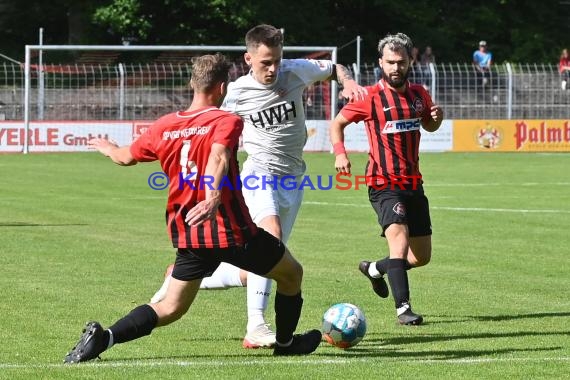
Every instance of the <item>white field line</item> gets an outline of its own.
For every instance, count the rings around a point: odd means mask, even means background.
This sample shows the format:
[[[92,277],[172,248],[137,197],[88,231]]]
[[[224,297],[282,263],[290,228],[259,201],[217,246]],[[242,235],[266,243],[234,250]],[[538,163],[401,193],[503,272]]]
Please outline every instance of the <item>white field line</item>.
[[[430,209],[439,210],[453,211],[470,212],[494,212],[517,213],[543,213],[566,214],[570,214],[570,210],[541,209],[515,209],[493,208],[467,207],[456,207],[434,206],[430,206]],[[340,206],[364,208],[370,208],[371,206],[365,203],[361,204],[345,203],[336,203],[312,201],[304,201],[303,204],[310,205],[336,206]]]
[[[108,361],[97,361],[75,365],[69,365],[61,363],[32,364],[0,363],[0,369],[52,369],[65,368],[74,369],[88,367],[128,368],[161,367],[171,366],[178,367],[215,367],[256,366],[263,365],[267,366],[288,364],[289,365],[342,365],[354,363],[370,363],[370,358],[355,358],[349,359],[342,358],[336,359],[315,359],[285,360],[274,358],[251,360],[199,360],[192,361],[170,360],[150,360]],[[555,357],[537,358],[539,357],[503,358],[427,359],[412,359],[404,360],[395,358],[391,359],[379,357],[383,363],[414,364],[427,364],[431,365],[436,364],[455,364],[457,365],[491,363],[509,363],[556,362],[570,362],[570,357]]]
[[[455,207],[448,207],[434,206],[430,206],[431,209],[440,210],[456,211],[477,212],[492,212],[529,213],[545,213],[566,214],[570,214],[570,210],[541,209],[514,209],[492,208],[477,208]]]

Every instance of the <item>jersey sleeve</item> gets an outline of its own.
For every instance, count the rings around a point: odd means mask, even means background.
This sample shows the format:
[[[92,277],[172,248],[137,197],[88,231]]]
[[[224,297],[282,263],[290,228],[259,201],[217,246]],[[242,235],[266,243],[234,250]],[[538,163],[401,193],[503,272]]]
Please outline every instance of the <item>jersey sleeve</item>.
[[[213,143],[217,143],[221,144],[225,146],[229,149],[232,149],[238,145],[239,138],[243,130],[243,122],[241,118],[234,115],[228,114],[217,121],[213,139]]]
[[[156,123],[153,123],[142,135],[131,144],[130,148],[130,152],[134,159],[140,162],[147,162],[154,161],[158,159],[155,148],[156,141],[155,132],[156,128]]]
[[[375,86],[367,86],[368,95],[362,100],[349,102],[340,110],[340,114],[350,121],[355,123],[360,121],[365,120],[371,117],[372,109],[371,110],[373,98],[375,91]]]
[[[328,79],[333,74],[334,65],[332,61],[328,60],[300,59],[287,60],[286,64],[290,66],[291,70],[296,73],[306,85],[309,85],[316,82]]]

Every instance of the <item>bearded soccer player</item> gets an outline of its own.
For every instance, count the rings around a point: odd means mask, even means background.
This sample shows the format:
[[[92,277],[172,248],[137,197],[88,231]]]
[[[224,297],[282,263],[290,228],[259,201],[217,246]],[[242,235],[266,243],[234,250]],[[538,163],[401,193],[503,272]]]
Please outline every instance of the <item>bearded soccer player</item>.
[[[167,206],[167,226],[173,245],[177,250],[171,281],[164,299],[157,303],[138,306],[108,329],[103,329],[99,322],[88,322],[77,345],[65,357],[65,363],[76,363],[91,360],[115,344],[127,342],[150,334],[154,328],[170,324],[183,316],[192,304],[203,278],[211,275],[223,260],[242,269],[277,280],[277,291],[275,299],[276,339],[273,355],[300,355],[312,353],[322,340],[320,330],[312,330],[307,333],[293,335],[299,319],[303,301],[301,295],[302,268],[280,240],[255,225],[250,216],[238,183],[237,146],[244,122],[237,116],[218,109],[225,94],[228,82],[229,64],[221,54],[201,56],[194,61],[191,82],[195,95],[187,111],[168,114],[157,121],[138,139],[130,146],[119,147],[104,139],[91,140],[90,145],[120,165],[133,165],[139,162],[160,161],[163,170],[171,178]],[[196,173],[189,180],[188,173]]]
[[[243,56],[251,71],[230,84],[222,108],[243,117],[244,122],[243,145],[248,157],[243,166],[241,178],[251,178],[242,189],[246,203],[256,224],[287,244],[303,199],[303,189],[279,186],[287,176],[294,179],[299,184],[306,168],[302,155],[307,136],[302,94],[306,88],[317,81],[336,80],[343,88],[342,95],[350,100],[363,98],[366,89],[357,85],[345,67],[329,60],[283,59],[283,36],[280,30],[271,25],[261,24],[250,29],[246,35],[245,40],[247,51]],[[222,264],[216,272],[202,282],[202,288],[223,288],[247,285],[247,311],[248,315],[247,332],[242,344],[244,348],[272,347],[275,342],[275,333],[269,328],[264,316],[271,290],[271,280],[253,273],[245,273],[234,266]],[[168,286],[169,276],[167,276],[161,288],[152,298],[151,302],[161,300]]]
[[[401,32],[395,35],[388,35],[379,42],[379,63],[382,70],[382,78],[376,85],[368,87],[368,96],[362,101],[350,103],[343,108],[331,123],[330,136],[335,156],[335,167],[338,173],[351,173],[351,164],[344,147],[344,128],[350,123],[364,121],[370,147],[369,158],[366,171],[369,199],[378,216],[378,220],[388,244],[389,256],[375,262],[363,261],[359,264],[359,269],[371,282],[374,292],[383,299],[389,296],[389,290],[383,276],[387,275],[395,302],[398,323],[406,325],[420,325],[424,318],[412,311],[407,271],[412,268],[426,265],[431,259],[431,224],[428,201],[424,193],[419,165],[420,128],[432,133],[440,127],[443,117],[442,109],[433,103],[431,97],[421,85],[411,83],[407,80],[410,70],[410,60],[413,44],[410,38]]]

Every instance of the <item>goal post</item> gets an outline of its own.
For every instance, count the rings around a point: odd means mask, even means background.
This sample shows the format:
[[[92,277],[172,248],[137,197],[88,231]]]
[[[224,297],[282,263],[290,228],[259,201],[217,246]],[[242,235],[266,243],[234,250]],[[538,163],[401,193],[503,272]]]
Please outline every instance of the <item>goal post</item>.
[[[41,56],[44,51],[94,51],[117,52],[174,52],[245,52],[245,46],[220,45],[107,45],[25,45],[25,51],[24,74],[24,123],[23,154],[29,153],[29,139],[31,115],[31,79],[32,69],[31,58],[33,53],[36,52]],[[303,52],[307,53],[320,51],[330,53],[331,59],[333,63],[337,63],[337,47],[325,46],[284,46],[284,52]],[[330,90],[330,114],[333,118],[337,110],[337,101],[338,89],[336,81],[331,81]],[[41,63],[37,68],[38,76],[41,78],[46,65]],[[38,82],[39,92],[43,93],[41,86],[43,86],[43,81]],[[118,70],[122,70],[121,63]]]

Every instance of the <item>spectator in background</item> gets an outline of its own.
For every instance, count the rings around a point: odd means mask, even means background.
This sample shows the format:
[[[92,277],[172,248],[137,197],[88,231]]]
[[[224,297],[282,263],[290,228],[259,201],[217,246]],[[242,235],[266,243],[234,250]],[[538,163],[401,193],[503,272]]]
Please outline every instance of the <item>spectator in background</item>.
[[[562,78],[561,85],[562,90],[565,90],[569,87],[567,87],[570,80],[570,57],[568,51],[566,48],[562,50],[559,63],[559,71],[561,75]]]
[[[419,50],[417,47],[413,47],[412,50],[410,59],[410,63],[412,66],[412,67],[418,64],[419,64],[420,60],[419,54]]]
[[[430,63],[434,63],[436,62],[435,55],[433,54],[431,46],[427,45],[425,49],[423,55],[422,53],[420,61],[422,65],[429,65]]]
[[[484,88],[486,86],[490,77],[490,71],[493,60],[492,53],[487,50],[487,42],[483,40],[479,42],[479,49],[473,53],[473,64],[477,71],[478,75],[481,79],[481,83]]]
[[[422,70],[420,66],[420,59],[419,50],[415,45],[412,49],[410,59],[410,66],[411,70],[410,74],[411,78],[411,82],[416,83],[422,83],[423,80],[422,75]]]
[[[374,76],[374,82],[377,83],[380,79],[382,76],[382,70],[379,65],[375,65],[373,70]]]
[[[423,81],[422,85],[427,91],[431,90],[429,85],[428,82],[431,77],[431,73],[429,65],[431,63],[435,64],[436,60],[432,50],[431,46],[427,45],[421,57],[420,62],[423,74]]]

